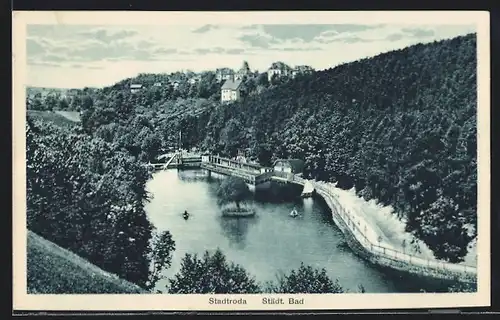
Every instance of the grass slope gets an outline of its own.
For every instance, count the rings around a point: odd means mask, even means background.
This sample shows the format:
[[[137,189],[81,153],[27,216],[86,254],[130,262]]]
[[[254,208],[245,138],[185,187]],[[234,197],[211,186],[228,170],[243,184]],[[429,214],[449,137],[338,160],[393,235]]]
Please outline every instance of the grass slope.
[[[80,122],[80,113],[75,111],[61,111],[59,110],[54,112],[64,117],[73,122]]]
[[[62,114],[58,112],[48,111],[27,110],[27,116],[32,118],[51,122],[58,126],[65,127],[70,127],[76,125],[77,121],[66,114]]]
[[[31,294],[37,293],[42,294],[66,294],[129,293],[146,293],[146,291],[133,284],[104,271],[86,260],[71,252],[62,248],[28,230],[27,249],[27,279],[28,293]]]

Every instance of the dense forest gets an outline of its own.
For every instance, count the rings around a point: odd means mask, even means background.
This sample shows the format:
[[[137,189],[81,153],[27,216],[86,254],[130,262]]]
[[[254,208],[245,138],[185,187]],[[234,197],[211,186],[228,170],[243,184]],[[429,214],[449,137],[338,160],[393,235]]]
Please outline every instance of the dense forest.
[[[243,149],[263,164],[270,165],[276,158],[300,158],[306,162],[305,176],[337,183],[338,187],[349,189],[355,187],[359,195],[394,207],[396,212],[407,221],[407,229],[425,242],[439,258],[454,262],[462,261],[470,241],[477,235],[476,226],[477,167],[476,162],[476,36],[472,34],[448,40],[417,45],[292,79],[274,79],[269,84],[264,73],[244,81],[245,94],[242,101],[221,105],[219,89],[214,73],[206,72],[195,85],[182,78],[178,87],[153,85],[167,76],[144,74],[106,88],[78,90],[63,96],[29,97],[27,107],[33,110],[75,110],[81,112],[81,123],[73,128],[62,128],[29,118],[27,124],[28,227],[46,238],[87,258],[100,267],[144,287],[151,286],[159,277],[147,265],[169,265],[169,252],[176,246],[169,234],[157,234],[146,217],[143,204],[148,199],[144,186],[151,174],[144,165],[166,149],[177,146],[178,131],[182,130],[182,147],[195,147],[229,156]],[[147,85],[145,90],[132,94],[127,86],[138,81]],[[152,239],[168,244],[155,253]]]

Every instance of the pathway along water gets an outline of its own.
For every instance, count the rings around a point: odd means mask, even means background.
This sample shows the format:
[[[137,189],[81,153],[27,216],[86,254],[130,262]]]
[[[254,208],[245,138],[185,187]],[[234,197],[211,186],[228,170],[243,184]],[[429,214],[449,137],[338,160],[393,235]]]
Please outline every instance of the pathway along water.
[[[289,185],[287,190],[277,187],[257,195],[251,204],[255,207],[257,216],[249,218],[238,218],[222,217],[216,194],[218,185],[223,177],[218,177],[214,174],[210,178],[201,170],[168,170],[155,173],[152,180],[148,182],[147,188],[153,197],[145,207],[151,222],[160,230],[170,230],[176,243],[172,266],[164,272],[167,277],[171,277],[179,270],[182,257],[187,253],[196,253],[201,254],[206,250],[214,250],[219,247],[229,260],[241,265],[260,281],[275,280],[278,272],[298,268],[301,262],[316,267],[324,267],[332,279],[338,278],[342,286],[352,292],[357,292],[359,283],[363,285],[367,292],[378,292],[382,293],[397,292],[440,291],[445,290],[446,284],[435,280],[419,279],[415,277],[372,266],[354,254],[346,245],[342,234],[333,222],[328,208],[322,199],[300,199],[300,187]],[[295,205],[301,217],[292,218],[288,215]],[[157,289],[165,292],[166,280],[157,283]],[[186,209],[190,214],[189,220],[185,220],[182,214]],[[283,197],[290,194],[292,190],[293,197]]]

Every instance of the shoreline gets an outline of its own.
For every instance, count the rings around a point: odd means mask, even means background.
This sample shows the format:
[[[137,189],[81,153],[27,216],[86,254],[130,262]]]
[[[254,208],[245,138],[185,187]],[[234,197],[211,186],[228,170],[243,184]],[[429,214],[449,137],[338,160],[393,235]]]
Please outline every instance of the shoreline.
[[[387,254],[368,249],[368,245],[374,246],[368,240],[360,241],[356,235],[347,224],[343,216],[339,212],[339,206],[341,211],[343,206],[331,195],[323,190],[315,187],[317,196],[322,198],[329,208],[334,222],[345,237],[347,244],[352,251],[366,261],[376,266],[389,268],[397,271],[419,276],[423,276],[428,278],[442,280],[452,280],[463,283],[469,284],[477,282],[477,279],[471,279],[471,273],[477,275],[475,272],[464,272],[446,269],[446,262],[432,261],[438,264],[436,267],[415,264],[416,257],[412,264],[411,259],[406,260],[396,256],[391,257]],[[453,263],[458,269],[461,265]],[[440,263],[443,267],[439,267]]]

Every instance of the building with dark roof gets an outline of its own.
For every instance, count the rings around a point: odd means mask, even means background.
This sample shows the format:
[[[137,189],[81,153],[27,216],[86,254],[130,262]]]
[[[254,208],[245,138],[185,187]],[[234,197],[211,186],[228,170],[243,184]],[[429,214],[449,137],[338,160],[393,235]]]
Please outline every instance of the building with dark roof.
[[[303,160],[299,159],[280,159],[276,160],[273,166],[275,172],[281,172],[295,174],[299,175],[303,173],[304,168],[305,164]]]
[[[314,70],[312,67],[305,65],[298,65],[300,66],[296,66],[292,71],[292,77],[295,77],[300,74],[309,74],[315,71]]]
[[[241,93],[241,85],[242,81],[240,80],[236,80],[230,79],[225,81],[221,88],[221,102],[225,102],[236,101],[240,99]]]
[[[268,79],[269,83],[271,81],[273,77],[280,77],[287,76],[291,75],[292,71],[292,68],[288,65],[283,62],[279,61],[271,64],[271,66],[267,71]]]

